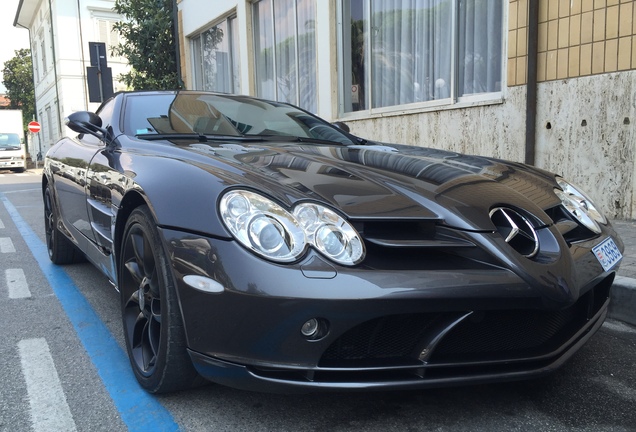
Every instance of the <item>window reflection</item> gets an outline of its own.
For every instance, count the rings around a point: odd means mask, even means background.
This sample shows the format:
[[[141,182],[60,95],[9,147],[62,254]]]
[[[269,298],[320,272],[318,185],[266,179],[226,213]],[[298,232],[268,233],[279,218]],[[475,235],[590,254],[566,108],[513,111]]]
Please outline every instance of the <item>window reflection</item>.
[[[503,23],[503,0],[344,0],[343,5],[343,61],[345,74],[343,78],[343,99],[345,111],[352,111],[442,100],[476,94],[501,91]],[[458,41],[453,42],[453,36],[456,32]],[[455,63],[456,72],[452,71]]]
[[[254,35],[257,96],[292,103],[312,112],[316,112],[317,107],[315,17],[315,0],[261,0],[254,4],[253,9],[255,30]]]

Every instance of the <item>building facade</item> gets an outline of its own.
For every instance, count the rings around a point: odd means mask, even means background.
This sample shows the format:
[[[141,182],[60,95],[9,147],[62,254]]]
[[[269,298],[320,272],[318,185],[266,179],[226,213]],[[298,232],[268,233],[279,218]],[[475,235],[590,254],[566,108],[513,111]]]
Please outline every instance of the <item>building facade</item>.
[[[35,92],[36,116],[42,128],[33,141],[36,151],[43,155],[58,140],[68,132],[64,130],[63,119],[70,113],[81,110],[96,110],[100,102],[90,102],[87,80],[87,67],[91,66],[90,59],[91,55],[89,43],[94,42],[106,43],[106,53],[110,53],[110,46],[118,43],[117,33],[111,27],[122,18],[112,11],[114,0],[80,0],[72,2],[59,0],[20,0],[13,25],[29,29],[29,33],[33,65]],[[124,90],[123,85],[116,81],[116,77],[127,70],[127,63],[124,58],[113,57],[109,55],[107,59],[114,81],[114,90]]]
[[[561,174],[588,191],[610,217],[636,218],[636,134],[636,6],[633,0],[240,0],[209,2],[205,0],[177,0],[182,76],[188,88],[241,93],[290,102],[332,121],[345,121],[355,134],[375,140],[425,146],[527,162]]]

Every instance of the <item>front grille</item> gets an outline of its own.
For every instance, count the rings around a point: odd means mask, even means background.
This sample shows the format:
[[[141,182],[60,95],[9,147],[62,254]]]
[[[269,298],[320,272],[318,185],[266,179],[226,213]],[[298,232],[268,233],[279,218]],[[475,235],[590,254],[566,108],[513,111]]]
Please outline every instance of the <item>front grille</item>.
[[[494,360],[501,357],[528,355],[537,350],[548,352],[554,349],[566,340],[581,326],[585,305],[578,304],[560,311],[512,311],[477,313],[457,326],[441,343],[436,349],[433,355],[432,362],[448,362],[476,360]]]
[[[336,340],[326,351],[323,355],[320,365],[325,366],[335,365],[340,366],[356,361],[380,360],[384,361],[389,360],[399,361],[412,356],[417,345],[425,335],[429,327],[440,314],[403,314],[383,317],[368,321],[355,327]]]
[[[548,354],[565,344],[606,304],[612,281],[610,277],[580,298],[573,306],[560,310],[521,310],[476,312],[449,331],[435,348],[428,363],[432,365],[446,363],[485,362],[501,360],[511,360]],[[325,351],[319,363],[320,367],[398,366],[418,361],[419,352],[432,340],[438,336],[441,328],[437,324],[441,322],[452,322],[454,318],[461,316],[463,312],[392,315],[374,319],[358,325],[342,335]]]

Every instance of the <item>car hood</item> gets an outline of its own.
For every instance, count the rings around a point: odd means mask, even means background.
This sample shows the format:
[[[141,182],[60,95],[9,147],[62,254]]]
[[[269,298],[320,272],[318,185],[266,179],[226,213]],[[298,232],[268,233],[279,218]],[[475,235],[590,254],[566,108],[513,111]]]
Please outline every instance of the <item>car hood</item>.
[[[489,212],[493,207],[506,206],[527,210],[546,226],[552,222],[543,210],[556,205],[560,202],[553,192],[554,178],[545,172],[525,165],[427,148],[399,145],[376,145],[342,146],[290,143],[269,143],[211,145],[204,143],[193,143],[188,146],[189,151],[217,159],[238,169],[245,186],[267,191],[276,198],[289,204],[306,199],[322,201],[338,209],[350,219],[437,219],[450,226],[470,230],[492,230]]]

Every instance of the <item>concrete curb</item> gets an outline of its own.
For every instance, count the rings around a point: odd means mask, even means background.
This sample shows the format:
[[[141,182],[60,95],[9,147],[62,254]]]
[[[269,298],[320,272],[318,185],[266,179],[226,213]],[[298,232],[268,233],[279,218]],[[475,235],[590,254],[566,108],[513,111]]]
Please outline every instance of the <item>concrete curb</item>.
[[[608,317],[617,320],[636,326],[636,279],[627,277],[617,276],[614,281],[612,288],[611,287],[610,302],[608,312]]]

